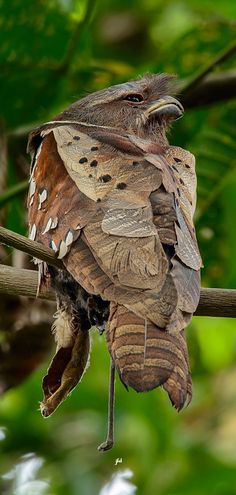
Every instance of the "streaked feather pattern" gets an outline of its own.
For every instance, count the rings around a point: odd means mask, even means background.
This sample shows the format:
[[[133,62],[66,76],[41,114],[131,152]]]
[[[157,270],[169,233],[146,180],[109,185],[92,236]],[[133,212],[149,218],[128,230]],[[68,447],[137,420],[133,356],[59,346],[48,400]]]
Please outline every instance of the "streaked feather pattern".
[[[148,121],[147,110],[138,120],[144,127],[136,130],[134,122],[123,129],[121,123],[108,107],[112,105],[109,90],[103,93],[103,102],[92,95],[82,100],[50,122],[33,132],[29,144],[34,163],[31,177],[28,207],[31,236],[54,249],[62,260],[76,287],[83,292],[79,310],[88,314],[88,298],[99,297],[111,306],[106,331],[108,347],[122,382],[138,391],[146,391],[161,385],[167,391],[174,406],[179,410],[191,396],[191,381],[184,330],[197,306],[199,298],[199,271],[202,264],[194,231],[193,217],[196,201],[196,181],[194,157],[188,152],[168,144],[162,125],[157,123],[157,137],[144,128]],[[72,318],[75,331],[73,345],[86,334],[89,320],[84,334],[82,320],[76,316],[76,304],[65,282],[62,288],[55,283],[59,296],[59,315],[63,309]],[[150,86],[150,98],[154,98],[154,82],[158,86],[158,76],[148,77],[129,84]],[[83,356],[77,351],[85,369],[89,346],[85,344],[86,351]],[[121,96],[113,101],[118,113]],[[46,383],[46,397],[49,401],[50,392]],[[96,113],[96,105],[104,105],[104,112],[99,108]],[[117,95],[124,94],[118,85]],[[126,106],[128,114],[131,120],[131,110]],[[163,94],[163,80],[159,92]],[[91,102],[84,106],[84,100]]]

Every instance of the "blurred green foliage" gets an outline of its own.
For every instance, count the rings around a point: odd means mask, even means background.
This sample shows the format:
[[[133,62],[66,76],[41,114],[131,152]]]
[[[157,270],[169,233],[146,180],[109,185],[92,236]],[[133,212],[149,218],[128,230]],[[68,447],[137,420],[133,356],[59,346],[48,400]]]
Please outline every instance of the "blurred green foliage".
[[[97,453],[96,447],[102,440],[106,425],[107,391],[109,362],[104,338],[95,333],[90,367],[76,391],[48,421],[43,420],[37,410],[41,396],[40,383],[47,364],[19,387],[6,393],[0,403],[0,458],[1,474],[9,472],[25,454],[32,452],[45,460],[37,476],[50,484],[42,491],[17,487],[11,480],[0,480],[0,492],[7,495],[27,495],[45,493],[49,495],[96,495],[111,475],[119,469],[130,468],[133,472],[138,495],[209,495],[236,495],[236,368],[236,322],[230,319],[194,318],[188,333],[194,388],[193,403],[179,415],[171,407],[165,394],[160,390],[141,395],[125,391],[121,384],[117,383],[116,444],[114,450],[105,454]],[[9,164],[7,174],[7,190],[27,177],[27,166],[17,158],[24,156],[26,142],[25,131],[36,123],[45,121],[86,93],[149,72],[171,72],[186,80],[190,79],[236,38],[236,4],[230,0],[191,0],[187,1],[175,0],[97,0],[12,0],[8,2],[0,0],[0,118],[9,135]],[[189,110],[183,120],[175,124],[170,135],[170,142],[188,149],[196,154],[198,179],[198,202],[196,224],[200,246],[205,266],[202,275],[202,286],[234,287],[236,278],[236,230],[235,226],[236,168],[236,101]],[[5,225],[15,231],[26,233],[25,197],[13,195],[7,206]],[[236,58],[232,57],[215,71],[235,68]],[[122,464],[115,465],[116,458],[122,458]]]

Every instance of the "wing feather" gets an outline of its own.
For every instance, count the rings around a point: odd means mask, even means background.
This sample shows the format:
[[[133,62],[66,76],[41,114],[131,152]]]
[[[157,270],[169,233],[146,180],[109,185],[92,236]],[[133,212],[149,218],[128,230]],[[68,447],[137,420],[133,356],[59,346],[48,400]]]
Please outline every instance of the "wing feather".
[[[102,295],[106,299],[122,304],[141,317],[146,318],[162,328],[177,319],[180,323],[177,327],[181,330],[184,325],[184,313],[190,314],[196,306],[197,297],[186,297],[188,291],[196,292],[198,273],[201,262],[194,231],[192,217],[195,204],[195,181],[194,161],[179,148],[157,149],[137,138],[110,133],[106,138],[104,132],[79,126],[61,123],[41,131],[43,141],[36,160],[31,180],[29,202],[31,233],[41,242],[51,245],[63,260],[68,270],[88,292]],[[53,170],[52,176],[47,172]],[[82,239],[78,238],[82,231]]]

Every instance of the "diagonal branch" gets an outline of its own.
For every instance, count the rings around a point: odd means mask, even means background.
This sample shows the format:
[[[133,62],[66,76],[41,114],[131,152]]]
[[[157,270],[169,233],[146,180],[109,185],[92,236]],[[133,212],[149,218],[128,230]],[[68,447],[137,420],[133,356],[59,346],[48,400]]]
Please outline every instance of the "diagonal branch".
[[[209,75],[199,82],[198,85],[187,91],[181,92],[180,88],[181,97],[181,101],[186,109],[189,108],[203,107],[207,105],[218,103],[222,101],[228,101],[236,98],[236,70],[232,70],[214,74]]]
[[[53,250],[37,242],[30,240],[23,236],[5,228],[0,226],[0,243],[13,247],[43,261],[47,263],[62,269],[65,267],[60,260],[56,256]]]
[[[195,88],[204,80],[207,75],[211,73],[214,69],[236,53],[236,42],[234,42],[231,44],[212,60],[211,60],[207,66],[202,69],[187,82],[182,88],[182,92],[183,94],[190,93]]]

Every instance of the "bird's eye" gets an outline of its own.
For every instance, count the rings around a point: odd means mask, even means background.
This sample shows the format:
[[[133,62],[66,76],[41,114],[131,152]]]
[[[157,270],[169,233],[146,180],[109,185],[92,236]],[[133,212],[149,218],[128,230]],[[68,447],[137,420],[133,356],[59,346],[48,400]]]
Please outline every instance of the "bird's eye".
[[[139,103],[143,101],[144,99],[142,95],[140,94],[130,94],[128,95],[123,99],[134,103]]]

